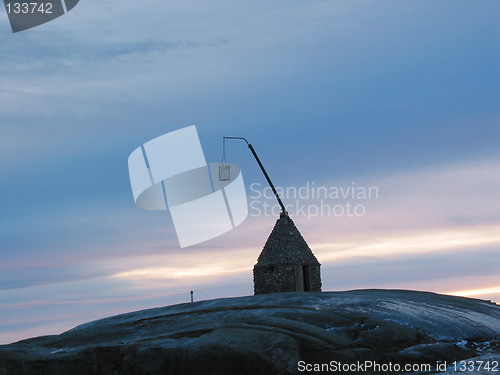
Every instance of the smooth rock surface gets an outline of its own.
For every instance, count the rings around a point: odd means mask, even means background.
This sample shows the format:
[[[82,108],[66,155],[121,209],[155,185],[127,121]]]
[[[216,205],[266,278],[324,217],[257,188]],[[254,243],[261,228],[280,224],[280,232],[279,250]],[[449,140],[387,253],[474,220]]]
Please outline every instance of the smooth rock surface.
[[[303,364],[329,364],[332,360],[342,364],[364,363],[370,361],[405,365],[422,363],[435,365],[439,361],[451,361],[482,356],[490,361],[500,361],[500,307],[486,301],[421,292],[397,290],[358,290],[345,292],[301,293],[285,293],[210,300],[151,309],[116,316],[84,324],[59,335],[39,337],[0,347],[0,375],[45,374],[190,374],[299,374],[299,360]],[[358,373],[378,373],[376,370]]]

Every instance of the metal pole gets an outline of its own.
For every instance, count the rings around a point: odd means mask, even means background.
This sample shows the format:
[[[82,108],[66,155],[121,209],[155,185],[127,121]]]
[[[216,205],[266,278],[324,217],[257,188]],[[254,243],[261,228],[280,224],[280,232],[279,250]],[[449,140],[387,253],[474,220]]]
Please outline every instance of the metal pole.
[[[240,139],[244,140],[255,158],[272,190],[274,195],[276,198],[281,208],[283,214],[288,217],[288,213],[285,208],[284,204],[282,203],[281,199],[272,182],[264,167],[259,158],[253,147],[245,138],[241,137],[223,137],[224,141],[226,139]]]

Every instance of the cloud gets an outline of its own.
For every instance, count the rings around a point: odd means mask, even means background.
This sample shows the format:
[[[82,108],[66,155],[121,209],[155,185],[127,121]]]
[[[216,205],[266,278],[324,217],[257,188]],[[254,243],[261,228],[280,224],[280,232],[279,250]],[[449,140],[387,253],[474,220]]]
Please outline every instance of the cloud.
[[[474,297],[488,295],[500,295],[500,285],[495,285],[497,286],[484,288],[474,289],[469,289],[449,292],[446,294],[461,296],[470,297]]]
[[[275,221],[276,217],[258,217],[248,219],[242,227],[193,249],[176,252],[177,242],[168,212],[150,212],[138,210],[133,206],[127,179],[115,187],[123,197],[116,201],[110,200],[115,194],[112,188],[109,195],[91,194],[97,201],[91,205],[86,201],[71,205],[71,199],[59,206],[41,204],[39,208],[29,201],[32,214],[5,222],[3,266],[21,270],[28,267],[59,267],[83,264],[90,268],[100,263],[111,263],[115,265],[107,274],[137,275],[155,274],[158,267],[163,275],[181,274],[185,268],[207,267],[213,270],[199,270],[208,276],[218,274],[222,263],[227,270],[233,265],[238,269],[251,268]],[[357,218],[335,217],[293,218],[306,239],[325,262],[369,256],[390,258],[399,254],[419,254],[454,251],[458,249],[500,244],[498,233],[500,219],[492,202],[497,202],[500,180],[496,171],[497,159],[478,161],[431,168],[378,179],[359,181],[357,185],[378,186],[379,199],[355,202],[366,205],[366,216]],[[40,270],[40,274],[33,272],[29,280],[5,275],[4,283],[10,287],[49,281],[67,280],[71,272],[48,272]],[[235,266],[236,259],[226,259],[229,242],[232,253],[237,253],[241,260],[239,267]],[[130,264],[140,265],[137,260],[131,261],[139,253],[149,260],[140,262],[141,267],[130,268]],[[182,269],[177,269],[178,259],[183,259]],[[165,255],[162,260],[147,257]],[[198,255],[199,261],[185,261]],[[21,241],[26,232],[32,237]],[[18,206],[17,202],[12,208],[13,216]],[[294,202],[282,197],[286,204]],[[342,203],[328,200],[327,204]],[[36,237],[36,246],[31,242]],[[125,209],[124,200],[129,203]]]
[[[270,139],[259,139],[264,149],[276,149],[282,158],[294,147],[309,147],[310,151],[295,163],[311,166],[314,160],[323,170],[331,166],[339,175],[355,170],[411,167],[411,163],[433,162],[436,157],[451,158],[499,149],[495,87],[495,54],[485,36],[474,38],[477,27],[472,20],[486,13],[486,9],[473,9],[466,15],[445,6],[435,6],[435,17],[428,17],[428,8],[413,4],[406,4],[377,7],[316,1],[283,5],[279,2],[259,3],[194,2],[153,1],[145,4],[115,0],[104,4],[83,4],[66,16],[26,33],[0,35],[4,79],[0,87],[0,155],[8,160],[60,151],[73,152],[98,137],[113,139],[118,133],[138,144],[174,128],[196,123],[214,130],[241,131],[260,138],[264,130]],[[269,163],[278,165],[285,160],[275,156]],[[24,145],[25,153],[18,155],[18,144]],[[485,18],[483,27],[496,27]],[[470,142],[475,133],[481,142]],[[277,136],[285,141],[276,144]]]
[[[495,203],[500,200],[500,175],[496,172],[500,161],[496,155],[492,157],[423,167],[409,171],[399,171],[383,174],[366,173],[352,176],[352,179],[315,181],[315,187],[337,187],[348,188],[352,186],[363,187],[377,187],[378,197],[374,196],[369,199],[325,199],[323,203],[332,206],[338,204],[345,205],[348,201],[353,205],[362,205],[366,211],[363,217],[348,217],[346,214],[338,217],[334,215],[312,217],[309,221],[303,214],[295,220],[308,228],[315,242],[321,243],[320,236],[329,229],[335,242],[346,238],[383,237],[388,233],[390,237],[396,234],[410,237],[414,234],[419,235],[425,233],[432,235],[448,231],[458,238],[471,231],[489,231],[488,227],[497,227],[500,223],[500,214]],[[315,200],[299,202],[305,204],[319,205],[321,201]],[[495,238],[494,233],[484,233],[485,238]],[[306,186],[306,182],[300,180],[295,187]],[[288,200],[284,197],[285,204],[295,204],[294,199]]]
[[[325,243],[313,244],[318,254],[322,254],[322,260],[330,262],[345,259],[351,259],[359,257],[374,257],[379,258],[399,256],[407,254],[414,254],[437,253],[451,251],[455,252],[465,248],[496,245],[500,249],[500,236],[499,234],[500,226],[495,227],[477,228],[470,230],[458,229],[454,231],[432,232],[420,232],[409,235],[401,235],[395,234],[385,237],[378,237],[366,239],[360,241]]]
[[[424,288],[437,291],[490,290],[499,284],[491,270],[498,261],[496,253],[485,248],[498,246],[498,130],[498,52],[495,48],[498,23],[493,16],[498,5],[453,7],[446,3],[429,6],[407,2],[376,5],[319,1],[285,3],[280,2],[138,1],[84,2],[67,15],[28,32],[12,35],[4,21],[5,32],[0,35],[2,65],[0,91],[0,167],[1,225],[2,305],[2,331],[10,329],[9,338],[54,331],[94,318],[148,306],[186,301],[191,289],[201,298],[252,293],[251,269],[275,221],[275,217],[249,218],[241,227],[198,248],[179,252],[168,213],[141,212],[133,207],[125,164],[130,151],[151,138],[193,123],[198,124],[208,159],[219,155],[221,135],[241,135],[251,139],[276,183],[298,186],[305,180],[348,186],[352,182],[379,187],[380,199],[365,201],[366,215],[361,218],[333,217],[295,218],[296,224],[323,264],[325,288],[384,287]],[[248,151],[233,147],[231,156],[243,169],[246,182],[264,181]],[[17,317],[18,336],[8,326]],[[475,250],[484,256],[474,260]]]

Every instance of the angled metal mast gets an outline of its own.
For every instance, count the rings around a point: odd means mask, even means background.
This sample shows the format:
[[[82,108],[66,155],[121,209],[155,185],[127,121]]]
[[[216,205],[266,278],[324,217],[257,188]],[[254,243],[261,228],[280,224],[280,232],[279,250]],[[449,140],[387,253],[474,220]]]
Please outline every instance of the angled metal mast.
[[[285,208],[284,204],[282,203],[281,199],[272,182],[262,163],[259,158],[253,147],[245,138],[241,137],[223,137],[224,144],[225,146],[225,140],[228,139],[237,139],[244,140],[255,158],[266,179],[270,186],[281,208],[281,213],[286,216],[288,217],[288,213]]]

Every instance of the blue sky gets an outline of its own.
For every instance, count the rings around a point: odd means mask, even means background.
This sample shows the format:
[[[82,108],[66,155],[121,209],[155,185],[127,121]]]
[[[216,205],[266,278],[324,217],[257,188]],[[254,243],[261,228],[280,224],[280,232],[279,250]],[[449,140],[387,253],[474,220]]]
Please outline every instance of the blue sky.
[[[250,217],[234,231],[193,248],[179,249],[169,213],[140,211],[133,203],[127,168],[127,156],[142,143],[168,132],[196,123],[207,161],[220,161],[222,135],[244,136],[253,143],[276,185],[301,187],[309,181],[323,186],[377,185],[380,197],[367,201],[363,218],[334,217],[294,218],[295,222],[322,264],[324,291],[370,287],[418,289],[459,294],[500,301],[500,231],[500,123],[500,4],[496,1],[417,1],[263,1],[259,2],[189,1],[149,1],[147,5],[126,0],[103,3],[84,1],[63,17],[31,30],[12,35],[5,12],[0,13],[1,62],[0,88],[0,342],[4,343],[36,335],[58,333],[86,321],[131,310],[187,301],[191,289],[199,299],[253,294],[251,270],[276,218]],[[265,182],[244,144],[228,144],[228,160],[241,166],[246,185]]]

